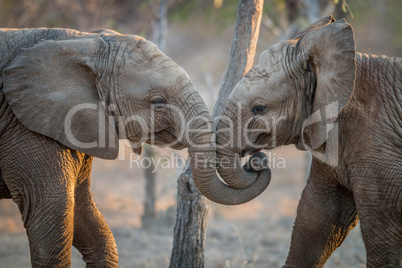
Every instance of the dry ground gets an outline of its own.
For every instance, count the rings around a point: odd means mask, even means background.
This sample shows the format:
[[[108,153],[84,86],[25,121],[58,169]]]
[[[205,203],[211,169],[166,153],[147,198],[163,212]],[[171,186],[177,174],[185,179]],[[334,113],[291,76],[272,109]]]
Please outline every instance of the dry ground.
[[[281,267],[286,259],[296,209],[305,181],[305,154],[289,146],[274,151],[276,160],[282,161],[281,156],[285,159],[286,168],[274,168],[270,187],[256,200],[240,206],[230,207],[211,204],[211,209],[207,235],[205,256],[207,268],[224,267],[262,267]],[[120,267],[132,267],[155,268],[168,267],[172,243],[172,237],[175,215],[177,168],[161,169],[157,170],[158,182],[158,218],[153,227],[145,230],[141,228],[141,220],[144,183],[141,170],[134,164],[131,169],[128,151],[125,160],[108,161],[95,159],[92,175],[92,188],[95,200],[112,230],[119,250]],[[28,243],[16,205],[11,200],[0,200],[0,267],[30,267],[30,259]],[[359,227],[355,227],[343,244],[331,257],[326,267],[365,267],[365,252],[360,233]],[[79,253],[73,248],[72,267],[85,267]],[[172,150],[159,151],[159,157],[169,156]]]

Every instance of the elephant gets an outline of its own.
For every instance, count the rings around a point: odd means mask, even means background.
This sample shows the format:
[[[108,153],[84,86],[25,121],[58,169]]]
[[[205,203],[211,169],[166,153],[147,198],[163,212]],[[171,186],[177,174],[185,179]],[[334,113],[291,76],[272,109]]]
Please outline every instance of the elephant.
[[[366,249],[367,267],[402,267],[402,59],[356,53],[353,28],[343,19],[336,21],[331,15],[312,24],[294,38],[274,45],[260,55],[259,61],[238,83],[229,96],[216,127],[216,138],[218,163],[225,162],[231,165],[217,165],[218,171],[224,181],[232,188],[242,189],[256,183],[253,171],[243,169],[237,164],[242,157],[265,149],[270,150],[283,145],[294,144],[297,149],[312,152],[312,161],[309,175],[299,203],[288,256],[284,267],[323,267],[328,258],[342,243],[352,228],[360,221],[362,234]]]
[[[236,192],[240,196],[259,195],[267,186],[268,179],[262,180],[245,190],[232,188],[216,179],[216,144],[212,118],[204,102],[190,78],[182,68],[158,49],[153,43],[139,36],[119,34],[110,30],[87,33],[70,29],[48,28],[0,29],[0,171],[0,198],[11,198],[18,206],[29,241],[32,267],[67,267],[71,265],[71,247],[77,247],[88,267],[117,267],[118,255],[113,235],[93,200],[90,188],[90,174],[93,157],[115,159],[118,154],[118,139],[128,139],[132,144],[134,152],[140,154],[142,142],[160,146],[169,146],[175,149],[188,148],[194,180],[201,191],[210,198],[218,201],[222,192]]]

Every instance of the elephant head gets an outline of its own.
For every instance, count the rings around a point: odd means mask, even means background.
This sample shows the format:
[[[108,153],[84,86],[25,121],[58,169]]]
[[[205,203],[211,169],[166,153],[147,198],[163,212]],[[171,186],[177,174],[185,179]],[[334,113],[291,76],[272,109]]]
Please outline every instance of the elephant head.
[[[140,143],[145,142],[161,146],[169,146],[176,149],[189,148],[194,181],[201,192],[208,198],[221,203],[233,204],[248,201],[244,197],[254,196],[260,193],[264,187],[261,183],[244,190],[232,189],[219,180],[216,173],[216,145],[212,119],[204,102],[186,72],[171,59],[164,54],[152,43],[138,36],[130,35],[121,35],[114,32],[87,33],[58,29],[35,29],[23,31],[22,35],[27,39],[23,48],[15,51],[3,72],[3,91],[12,110],[20,122],[30,130],[54,139],[68,147],[93,156],[108,159],[116,159],[118,152],[118,139],[124,138],[135,144],[134,149],[139,154],[141,150]],[[13,30],[8,30],[7,35],[13,36]],[[41,36],[49,40],[36,40]]]
[[[118,138],[125,138],[134,144],[139,144],[133,148],[137,153],[141,152],[140,142],[147,142],[159,145],[169,145],[176,148],[181,148],[189,142],[185,140],[186,135],[180,135],[185,123],[198,124],[192,117],[182,118],[185,110],[191,116],[206,116],[206,120],[210,120],[205,105],[185,71],[172,60],[159,51],[155,45],[138,36],[107,34],[98,35],[73,35],[54,40],[44,40],[29,48],[19,50],[12,62],[4,71],[4,92],[11,108],[19,120],[29,129],[54,139],[69,147],[100,158],[113,159],[118,155]]]
[[[277,44],[262,53],[258,63],[242,79],[235,87],[229,97],[224,110],[217,126],[217,152],[218,160],[225,159],[232,162],[238,161],[241,156],[255,153],[262,149],[272,149],[281,145],[294,144],[301,150],[309,150],[323,160],[334,161],[333,156],[322,152],[329,149],[329,133],[334,127],[334,123],[341,110],[347,103],[351,96],[354,87],[355,73],[355,48],[353,32],[351,27],[345,20],[335,21],[332,16],[320,20],[311,25],[294,39]],[[227,184],[233,187],[242,188],[254,183],[255,175],[240,168],[226,168],[220,164],[218,171]],[[240,166],[234,164],[230,166]]]

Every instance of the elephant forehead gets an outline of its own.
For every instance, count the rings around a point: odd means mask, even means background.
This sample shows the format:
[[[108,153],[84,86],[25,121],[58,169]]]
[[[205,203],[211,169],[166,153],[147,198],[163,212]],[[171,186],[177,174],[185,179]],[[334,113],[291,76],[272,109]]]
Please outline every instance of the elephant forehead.
[[[167,57],[164,61],[157,61],[153,64],[157,65],[157,69],[155,73],[152,73],[150,77],[154,80],[155,86],[159,85],[168,88],[173,86],[176,87],[183,87],[188,84],[192,84],[190,78],[183,68],[182,68],[172,60]]]
[[[249,81],[245,81],[244,77],[235,87],[231,93],[229,97],[230,102],[237,104],[241,104],[242,106],[247,105],[248,101],[251,96],[250,87]]]
[[[261,55],[258,63],[256,66],[257,68],[265,70],[269,75],[276,72],[280,72],[282,70],[282,66],[281,62],[283,58],[285,48],[285,44],[281,43],[275,45],[269,49],[264,51]]]
[[[118,38],[121,38],[127,42],[127,43],[131,43],[136,44],[141,41],[141,42],[145,42],[146,40],[146,39],[140,36],[134,35],[122,35]]]
[[[241,105],[247,106],[253,103],[257,100],[265,100],[271,102],[277,102],[281,101],[289,95],[292,89],[286,76],[284,72],[273,72],[269,74],[267,73],[262,74],[262,72],[254,72],[243,78],[236,86],[233,91],[231,95],[231,101],[237,103],[241,103]]]
[[[143,98],[147,96],[150,92],[155,90],[160,91],[169,91],[169,95],[180,89],[192,84],[190,79],[183,69],[177,65],[175,66],[167,67],[159,66],[152,68],[144,66],[139,66],[134,72],[130,72],[123,74],[119,80],[119,88],[124,91],[127,90],[127,93],[132,96],[138,98]]]
[[[150,49],[154,47],[156,47],[152,42],[148,41],[144,38],[140,36],[134,35],[121,35],[123,36],[119,36],[119,39],[123,44],[124,42],[127,47],[131,47],[134,49],[138,52],[146,52]]]

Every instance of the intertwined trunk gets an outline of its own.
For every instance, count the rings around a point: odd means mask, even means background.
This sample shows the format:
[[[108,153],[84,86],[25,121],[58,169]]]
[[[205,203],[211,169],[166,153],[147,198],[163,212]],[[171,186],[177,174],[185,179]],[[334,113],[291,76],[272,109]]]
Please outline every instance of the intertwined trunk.
[[[193,179],[188,159],[186,169],[180,176],[178,184],[178,201],[174,240],[170,264],[170,268],[189,267],[197,268],[204,267],[204,252],[207,221],[209,207],[207,201],[196,188]],[[240,0],[239,3],[235,31],[231,47],[229,62],[225,75],[213,113],[214,117],[219,116],[226,101],[235,84],[241,79],[242,75],[250,69],[253,63],[256,45],[258,37],[263,5],[263,0],[256,0],[252,1],[244,0]]]
[[[218,166],[218,171],[222,179],[230,186],[236,188],[241,189],[249,187],[255,183],[258,178],[259,173],[241,166],[242,151],[244,147],[244,133],[239,128],[239,118],[241,115],[237,105],[229,102],[226,105],[221,118],[216,128],[217,132],[217,147],[218,145],[217,155],[218,159],[224,163],[226,163]],[[226,123],[227,119],[231,121],[230,123]]]

